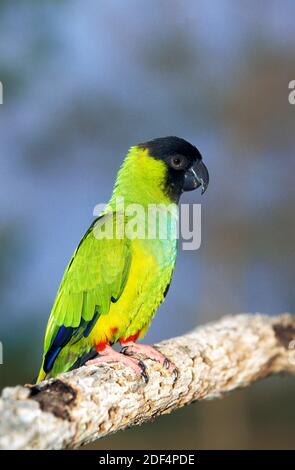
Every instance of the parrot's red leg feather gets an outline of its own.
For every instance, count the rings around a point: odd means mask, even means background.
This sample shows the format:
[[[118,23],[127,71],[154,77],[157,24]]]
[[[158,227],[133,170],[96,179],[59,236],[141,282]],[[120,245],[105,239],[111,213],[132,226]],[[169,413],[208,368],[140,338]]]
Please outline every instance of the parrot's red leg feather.
[[[95,343],[95,348],[98,353],[99,353],[105,349],[107,345],[108,346],[109,345],[108,341],[104,341],[100,342],[96,344]]]
[[[121,345],[127,345],[127,344],[136,342],[140,334],[140,329],[136,334],[132,335],[127,338],[123,338],[123,337],[119,339]]]

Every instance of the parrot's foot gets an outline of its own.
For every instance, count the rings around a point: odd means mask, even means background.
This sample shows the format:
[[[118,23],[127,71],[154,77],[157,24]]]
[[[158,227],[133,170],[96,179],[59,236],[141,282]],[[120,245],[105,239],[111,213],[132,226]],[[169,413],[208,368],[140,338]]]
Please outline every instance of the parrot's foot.
[[[165,356],[153,346],[149,345],[137,344],[133,342],[128,343],[123,343],[123,347],[121,351],[124,355],[131,356],[138,354],[143,354],[146,358],[160,363],[164,368],[168,370],[168,372],[174,376],[174,380],[177,380],[178,372],[176,366]]]
[[[146,372],[146,368],[143,362],[130,357],[128,357],[116,351],[110,346],[107,345],[99,354],[97,357],[86,362],[85,366],[91,365],[111,363],[119,363],[131,368],[136,374],[141,376],[145,383],[149,382],[148,381],[148,376]]]

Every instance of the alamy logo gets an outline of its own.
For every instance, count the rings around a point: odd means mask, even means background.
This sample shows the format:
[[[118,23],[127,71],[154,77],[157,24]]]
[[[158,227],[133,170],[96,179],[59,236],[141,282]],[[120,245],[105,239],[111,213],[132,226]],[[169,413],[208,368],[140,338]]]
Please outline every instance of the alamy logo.
[[[288,98],[289,102],[291,105],[295,105],[295,80],[293,80],[289,82],[289,84],[288,88],[292,90],[289,94]]]
[[[201,204],[181,204],[179,209],[176,204],[150,204],[146,206],[139,204],[125,204],[124,198],[118,197],[113,201],[111,206],[103,204],[97,204],[94,209],[93,215],[98,217],[93,229],[94,236],[98,239],[120,239],[127,238],[131,240],[139,239],[171,241],[180,239],[183,250],[198,250],[201,245]],[[99,217],[100,215],[104,215],[104,217]]]
[[[3,85],[1,81],[0,82],[0,104],[3,104]]]
[[[291,340],[288,346],[289,352],[290,350],[289,362],[291,365],[295,365],[295,340]]]
[[[4,364],[3,363],[3,345],[1,341],[0,342],[0,365]]]

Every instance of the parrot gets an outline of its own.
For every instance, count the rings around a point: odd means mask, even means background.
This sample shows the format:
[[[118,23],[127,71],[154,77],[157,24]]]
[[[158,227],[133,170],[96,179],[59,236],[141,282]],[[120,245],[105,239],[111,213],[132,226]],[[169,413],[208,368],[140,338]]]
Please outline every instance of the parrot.
[[[137,145],[131,146],[118,172],[112,195],[108,203],[88,229],[75,250],[67,266],[56,295],[45,332],[43,359],[36,383],[82,366],[117,363],[130,368],[147,382],[149,378],[142,357],[158,362],[171,373],[177,373],[176,366],[154,346],[137,343],[147,332],[158,308],[167,296],[175,266],[178,248],[177,229],[179,200],[182,193],[201,187],[202,195],[209,185],[209,174],[198,148],[180,137],[169,136],[157,138]],[[164,213],[166,232],[163,237],[159,227]],[[149,225],[157,229],[149,236]],[[135,223],[134,208],[139,208]],[[113,348],[116,343],[121,350]],[[151,207],[160,208],[151,212]]]

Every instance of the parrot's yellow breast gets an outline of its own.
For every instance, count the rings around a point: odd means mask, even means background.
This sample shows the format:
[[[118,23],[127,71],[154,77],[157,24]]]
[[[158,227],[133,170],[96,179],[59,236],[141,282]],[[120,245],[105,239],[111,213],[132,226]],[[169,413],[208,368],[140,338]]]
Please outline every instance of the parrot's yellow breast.
[[[155,249],[155,240],[150,241],[146,240],[132,240],[132,260],[129,275],[123,292],[119,300],[112,304],[108,313],[99,317],[89,337],[89,338],[98,349],[108,342],[114,343],[121,338],[125,339],[136,335],[143,337],[151,322],[155,312],[158,307],[163,300],[165,291],[170,282],[174,265],[172,261],[176,254],[176,246],[175,241],[170,241],[170,249],[167,250],[167,243],[156,242],[157,249],[150,250],[152,245]]]

